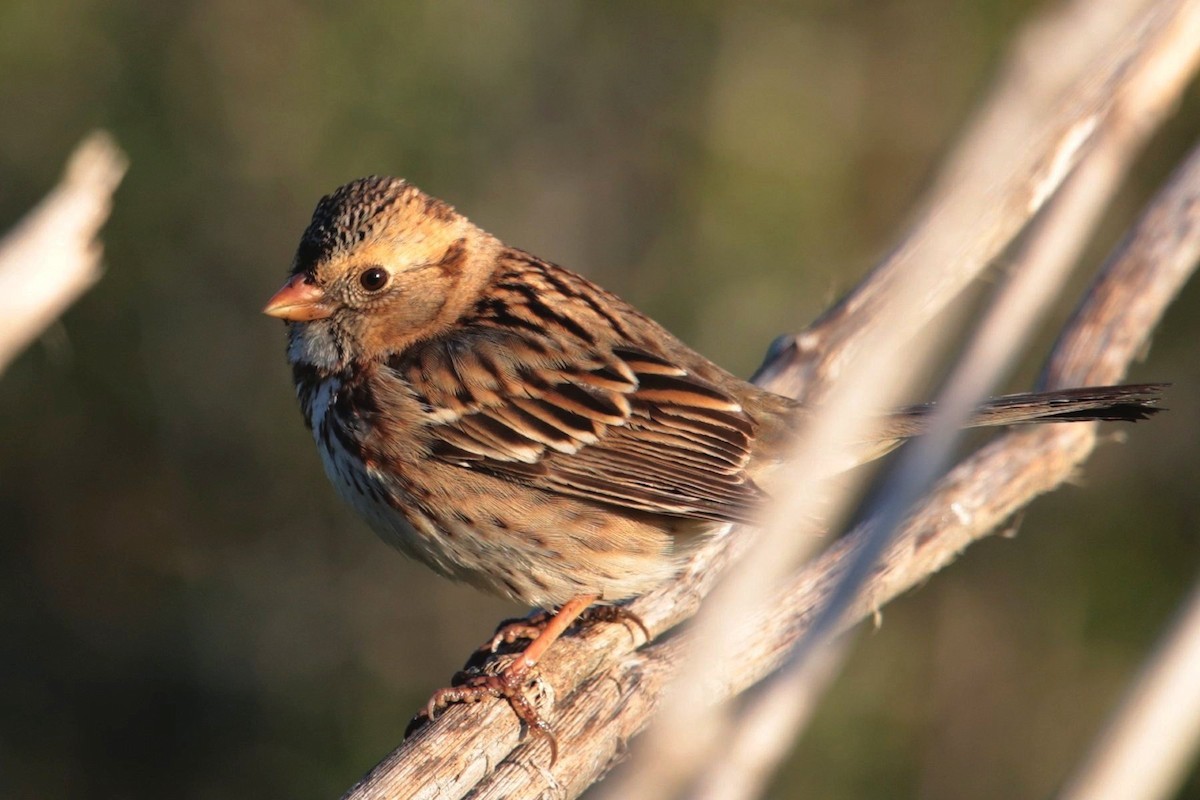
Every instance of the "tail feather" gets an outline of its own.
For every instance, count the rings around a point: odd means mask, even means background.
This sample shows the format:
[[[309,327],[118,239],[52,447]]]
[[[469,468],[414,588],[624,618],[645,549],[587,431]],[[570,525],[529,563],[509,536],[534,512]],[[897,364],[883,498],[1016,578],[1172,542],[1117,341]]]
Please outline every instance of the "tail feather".
[[[1136,421],[1146,419],[1163,410],[1158,404],[1164,390],[1171,384],[1157,383],[1153,384],[1089,387],[1002,396],[985,401],[974,413],[966,427],[1001,426],[1047,422],[1102,421]],[[933,403],[904,408],[890,416],[886,426],[887,433],[901,438],[919,435],[927,428],[928,419],[936,407]]]

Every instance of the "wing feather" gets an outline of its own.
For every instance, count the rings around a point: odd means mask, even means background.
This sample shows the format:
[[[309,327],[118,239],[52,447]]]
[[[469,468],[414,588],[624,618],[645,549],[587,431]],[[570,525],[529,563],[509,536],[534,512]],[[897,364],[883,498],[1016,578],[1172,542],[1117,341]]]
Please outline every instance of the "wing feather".
[[[430,416],[431,455],[451,463],[549,491],[632,510],[721,521],[746,521],[762,493],[745,472],[756,423],[728,392],[657,353],[627,344],[606,349],[596,344],[571,359],[547,340],[510,329],[502,334],[492,329],[472,337],[458,333],[453,341],[431,341],[389,364],[412,388]]]

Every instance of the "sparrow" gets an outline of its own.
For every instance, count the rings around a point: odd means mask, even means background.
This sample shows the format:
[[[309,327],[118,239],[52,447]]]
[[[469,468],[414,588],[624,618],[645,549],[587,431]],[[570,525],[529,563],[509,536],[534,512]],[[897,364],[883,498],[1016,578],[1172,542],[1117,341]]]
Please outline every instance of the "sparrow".
[[[329,478],[342,497],[385,541],[448,577],[511,600],[546,609],[524,650],[499,676],[477,676],[434,695],[427,716],[447,703],[502,696],[534,731],[554,736],[521,693],[540,657],[581,614],[640,595],[672,578],[698,543],[723,523],[752,523],[765,499],[762,477],[782,462],[804,406],[740,379],[706,359],[621,298],[573,272],[502,242],[441,201],[399,178],[373,176],[348,183],[320,200],[295,254],[288,279],[263,311],[287,322],[287,349],[300,406]],[[1153,413],[1161,385],[1088,388],[1001,397],[981,405],[970,425],[982,426],[1054,421],[1143,419]],[[922,431],[931,406],[914,406],[884,417],[855,460],[868,461]]]

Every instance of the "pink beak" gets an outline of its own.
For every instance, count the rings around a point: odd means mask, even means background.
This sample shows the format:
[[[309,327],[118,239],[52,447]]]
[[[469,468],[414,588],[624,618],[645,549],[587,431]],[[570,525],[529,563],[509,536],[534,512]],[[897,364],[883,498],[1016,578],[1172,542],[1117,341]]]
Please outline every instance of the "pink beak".
[[[271,297],[263,311],[266,315],[294,322],[303,322],[327,318],[334,312],[325,302],[325,293],[314,284],[307,282],[304,274],[297,274],[287,281],[285,285]]]

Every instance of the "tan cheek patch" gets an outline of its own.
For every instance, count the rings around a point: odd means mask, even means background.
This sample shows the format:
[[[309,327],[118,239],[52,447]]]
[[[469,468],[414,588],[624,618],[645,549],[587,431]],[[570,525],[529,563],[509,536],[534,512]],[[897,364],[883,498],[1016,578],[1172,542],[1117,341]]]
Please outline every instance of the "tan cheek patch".
[[[448,302],[442,280],[404,280],[439,274],[429,270],[422,270],[418,273],[407,273],[393,279],[395,283],[384,298],[364,309],[365,320],[361,339],[368,350],[374,353],[395,353],[432,334],[432,328],[441,326],[440,314]]]

